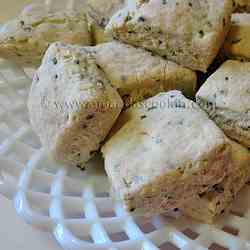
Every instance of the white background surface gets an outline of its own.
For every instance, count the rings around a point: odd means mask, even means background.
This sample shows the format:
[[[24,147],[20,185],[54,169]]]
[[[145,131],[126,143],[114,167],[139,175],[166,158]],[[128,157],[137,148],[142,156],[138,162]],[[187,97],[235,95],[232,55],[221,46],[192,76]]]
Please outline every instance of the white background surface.
[[[11,202],[5,198],[1,194],[0,197],[0,249],[3,250],[62,250],[57,244],[53,237],[46,233],[44,233],[34,229],[30,226],[25,223],[22,219],[17,216]]]

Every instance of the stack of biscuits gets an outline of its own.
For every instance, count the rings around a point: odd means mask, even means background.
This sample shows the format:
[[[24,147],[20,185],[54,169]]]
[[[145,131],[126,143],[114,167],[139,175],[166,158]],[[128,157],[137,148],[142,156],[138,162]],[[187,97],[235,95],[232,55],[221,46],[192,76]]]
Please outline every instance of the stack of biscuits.
[[[213,223],[218,216],[227,212],[235,198],[250,179],[250,4],[248,0],[105,0],[86,0],[82,9],[61,11],[51,10],[36,4],[26,7],[19,16],[3,25],[0,31],[0,57],[12,60],[24,66],[39,66],[34,76],[28,101],[30,120],[44,147],[53,158],[62,164],[74,166],[84,169],[86,163],[101,151],[103,155],[106,172],[110,180],[113,192],[117,198],[122,201],[127,211],[148,216],[179,209],[183,214],[207,223]]]

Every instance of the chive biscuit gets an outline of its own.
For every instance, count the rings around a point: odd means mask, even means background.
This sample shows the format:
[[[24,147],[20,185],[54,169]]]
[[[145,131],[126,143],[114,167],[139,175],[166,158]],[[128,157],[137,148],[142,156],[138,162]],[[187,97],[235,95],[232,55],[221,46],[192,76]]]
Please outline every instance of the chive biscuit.
[[[178,91],[171,91],[167,93],[162,93],[141,103],[135,105],[124,112],[118,120],[118,124],[113,132],[111,137],[102,148],[102,150],[105,160],[105,169],[111,181],[114,192],[123,202],[128,211],[135,211],[149,215],[163,212],[169,209],[173,209],[179,207],[184,203],[193,198],[196,194],[204,192],[221,182],[230,171],[232,166],[231,147],[222,131],[208,118],[207,114],[198,107],[198,105],[186,98]]]
[[[95,47],[97,64],[98,63],[106,74],[108,78],[117,89],[127,106],[155,95],[162,91],[173,90],[175,89],[183,91],[184,94],[189,97],[194,97],[196,90],[197,78],[195,72],[169,61],[167,61],[158,56],[154,56],[149,52],[145,51],[144,49],[138,48],[115,41],[109,43],[105,43]]]
[[[96,152],[109,132],[123,107],[123,103],[118,93],[111,85],[103,73],[98,67],[93,56],[88,48],[84,48],[73,45],[67,45],[59,42],[51,45],[46,54],[40,67],[34,77],[29,97],[28,104],[31,123],[34,129],[39,136],[43,145],[57,161],[65,164],[81,166],[91,158]]]
[[[224,53],[228,58],[235,59],[243,61],[249,61],[250,59],[250,14],[233,14],[232,19],[232,26],[229,32],[224,45],[223,47],[223,51]]]
[[[250,1],[248,0],[233,0],[234,12],[238,13],[241,12],[250,12]]]
[[[232,0],[188,0],[174,0],[170,1],[156,0],[139,0],[135,1],[128,1],[126,7],[116,13],[111,19],[106,29],[110,33],[117,39],[122,41],[139,47],[143,47],[177,63],[195,70],[206,72],[209,66],[215,58],[219,51],[229,30],[231,24]]]
[[[86,0],[86,8],[88,16],[88,20],[91,28],[93,39],[93,44],[97,44],[110,41],[113,40],[112,36],[105,34],[105,28],[113,14],[119,10],[124,4],[125,0]]]
[[[244,186],[250,178],[250,154],[249,150],[238,144],[234,142],[230,142],[232,143],[233,167],[233,172],[224,179],[221,183],[214,185],[212,189],[207,192],[202,193],[198,194],[194,200],[184,205],[182,211],[187,215],[195,219],[202,221],[206,223],[213,223],[216,218],[230,208],[231,203],[239,192]]]
[[[0,57],[6,58],[25,65],[39,65],[45,52],[51,43],[58,41],[61,41],[73,44],[85,45],[89,45],[91,41],[91,37],[88,28],[87,17],[83,12],[64,10],[66,11],[48,11],[44,5],[40,4],[34,4],[25,8],[17,18],[10,21],[3,25],[0,30]]]
[[[201,108],[205,110],[218,126],[225,132],[227,136],[245,146],[250,148],[250,63],[229,60],[224,63],[206,82],[199,90],[196,96],[197,101]]]

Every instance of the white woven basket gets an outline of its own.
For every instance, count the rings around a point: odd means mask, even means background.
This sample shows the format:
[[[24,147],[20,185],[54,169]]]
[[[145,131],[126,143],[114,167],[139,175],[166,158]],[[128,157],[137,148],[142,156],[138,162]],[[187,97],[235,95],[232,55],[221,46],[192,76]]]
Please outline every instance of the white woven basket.
[[[22,69],[11,63],[0,59],[0,192],[12,200],[17,213],[28,223],[41,230],[51,232],[64,249],[73,250],[84,249],[107,250],[155,250],[159,249],[166,250],[180,249],[185,250],[222,249],[239,250],[250,249],[250,186],[245,189],[235,203],[230,214],[226,215],[215,225],[198,224],[178,214],[156,216],[149,220],[142,217],[132,217],[126,213],[119,202],[112,200],[108,193],[109,187],[108,181],[104,171],[102,159],[98,157],[88,164],[95,165],[86,172],[82,172],[76,168],[65,169],[52,163],[41,147],[38,139],[30,127],[26,105],[27,98],[31,81],[32,69]],[[69,8],[79,7],[82,1],[59,1],[46,1],[48,8],[57,8],[61,6]]]

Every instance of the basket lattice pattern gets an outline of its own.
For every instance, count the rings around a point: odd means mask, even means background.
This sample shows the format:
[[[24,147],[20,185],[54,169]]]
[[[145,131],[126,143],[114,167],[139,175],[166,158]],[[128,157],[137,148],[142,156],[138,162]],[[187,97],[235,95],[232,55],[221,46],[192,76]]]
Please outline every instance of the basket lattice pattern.
[[[112,199],[109,194],[109,184],[103,168],[103,163],[101,157],[96,157],[89,165],[86,172],[82,172],[76,168],[69,169],[58,165],[51,161],[41,146],[39,140],[30,126],[26,104],[33,70],[29,69],[23,69],[5,60],[0,60],[0,193],[11,199],[18,214],[28,223],[41,230],[51,232],[62,247],[68,250],[92,249],[99,250],[175,250],[179,249],[186,250],[203,250],[207,249],[216,250],[228,249],[233,250],[250,250],[250,186],[245,188],[241,195],[237,199],[230,212],[215,225],[207,225],[197,223],[177,213],[156,216],[150,219],[139,217],[133,217],[125,211],[120,203]],[[58,1],[53,1],[47,0],[46,3],[49,9],[60,6],[71,8],[79,7],[84,1]]]

